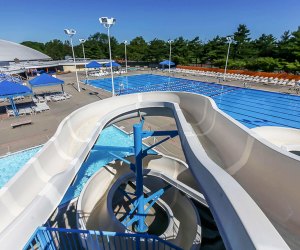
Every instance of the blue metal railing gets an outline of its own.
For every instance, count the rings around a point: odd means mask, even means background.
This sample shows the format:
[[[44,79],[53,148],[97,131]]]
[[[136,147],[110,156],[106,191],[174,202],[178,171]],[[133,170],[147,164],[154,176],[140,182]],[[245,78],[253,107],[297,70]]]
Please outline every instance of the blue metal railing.
[[[118,249],[135,250],[146,249],[157,250],[161,249],[168,250],[183,250],[173,244],[153,235],[110,232],[104,231],[83,230],[71,229],[57,228],[39,227],[30,239],[23,249],[24,250],[69,250],[73,249],[77,250],[86,249],[90,250],[93,249],[104,249],[114,250]]]

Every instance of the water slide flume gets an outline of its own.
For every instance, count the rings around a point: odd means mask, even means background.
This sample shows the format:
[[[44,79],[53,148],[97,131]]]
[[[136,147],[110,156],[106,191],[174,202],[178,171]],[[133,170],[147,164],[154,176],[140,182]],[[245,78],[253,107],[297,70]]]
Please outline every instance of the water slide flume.
[[[236,249],[289,249],[269,219],[280,229],[283,236],[294,234],[299,237],[300,221],[300,202],[297,198],[300,184],[298,178],[300,171],[299,157],[280,149],[261,138],[219,110],[211,99],[201,95],[186,93],[155,92],[127,95],[106,99],[85,106],[75,111],[64,119],[59,126],[55,134],[34,158],[29,161],[0,191],[0,244],[3,249],[18,249],[22,248],[36,228],[44,223],[56,208],[102,129],[107,125],[116,121],[140,115],[162,115],[175,117],[182,145],[189,167],[201,188],[215,219],[226,247]]]
[[[163,198],[158,200],[159,204],[163,206],[168,227],[164,227],[160,217],[159,216],[160,233],[158,235],[183,249],[199,249],[201,241],[201,234],[202,232],[200,219],[195,207],[191,201],[183,193],[206,206],[206,202],[202,194],[196,191],[197,185],[186,164],[177,159],[171,157],[158,155],[149,155],[143,160],[144,178],[144,186],[147,192],[160,189],[167,183],[176,188],[165,191]],[[77,203],[77,227],[82,230],[99,230],[104,231],[127,232],[128,230],[116,217],[122,208],[127,206],[128,201],[122,205],[118,204],[117,209],[113,209],[113,201],[117,190],[119,190],[120,185],[131,179],[135,180],[135,175],[129,168],[126,162],[120,161],[102,168],[89,179],[81,193]],[[129,157],[129,162],[134,162],[134,157]],[[95,244],[93,240],[89,244],[91,245]],[[152,212],[152,215],[157,214],[156,212]]]

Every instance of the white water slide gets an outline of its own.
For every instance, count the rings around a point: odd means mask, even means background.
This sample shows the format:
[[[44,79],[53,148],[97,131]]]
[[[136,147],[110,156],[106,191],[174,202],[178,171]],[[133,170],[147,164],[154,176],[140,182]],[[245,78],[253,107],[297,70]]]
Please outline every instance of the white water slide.
[[[204,195],[213,215],[227,249],[288,249],[285,239],[293,248],[299,246],[300,228],[300,201],[299,197],[300,183],[300,158],[275,146],[242,125],[218,109],[213,100],[204,96],[188,93],[155,92],[127,95],[106,99],[85,106],[75,111],[64,119],[59,126],[55,134],[45,145],[0,191],[0,243],[1,249],[21,249],[38,226],[42,225],[48,218],[58,205],[103,128],[110,123],[140,115],[159,115],[175,117],[182,146],[189,166]]]

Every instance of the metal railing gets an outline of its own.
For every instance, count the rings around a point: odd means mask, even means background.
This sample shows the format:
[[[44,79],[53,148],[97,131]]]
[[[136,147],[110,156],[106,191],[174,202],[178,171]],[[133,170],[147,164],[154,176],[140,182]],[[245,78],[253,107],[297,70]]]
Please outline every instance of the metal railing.
[[[141,234],[122,233],[102,231],[84,230],[71,229],[57,228],[39,227],[30,239],[23,249],[24,250],[65,250],[75,249],[76,250],[87,249],[91,250],[92,249],[107,249],[111,250],[118,249],[135,250],[146,249],[157,250],[161,249],[168,250],[182,250],[173,244],[153,235]]]

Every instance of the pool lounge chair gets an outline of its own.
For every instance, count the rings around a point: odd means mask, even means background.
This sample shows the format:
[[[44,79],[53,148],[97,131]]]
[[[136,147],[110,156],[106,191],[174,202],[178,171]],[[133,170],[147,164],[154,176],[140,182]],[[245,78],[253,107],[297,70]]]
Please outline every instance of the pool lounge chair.
[[[37,98],[33,96],[32,99],[33,102],[36,103],[38,102],[38,99]]]
[[[69,99],[73,96],[65,92],[63,95],[66,99]]]
[[[34,112],[34,114],[43,112],[43,110],[37,106],[33,106],[32,108]]]
[[[52,96],[51,97],[52,101],[56,101],[54,102],[59,101],[66,100],[66,97],[62,95],[54,95]]]
[[[37,103],[38,110],[39,109],[43,111],[48,110],[50,110],[50,107],[45,103]]]
[[[19,115],[29,115],[33,114],[33,109],[30,107],[22,107],[24,108],[19,108],[18,113],[19,111]]]
[[[14,111],[13,112],[12,108],[8,107],[6,107],[6,112],[9,118],[11,116],[15,116]]]

